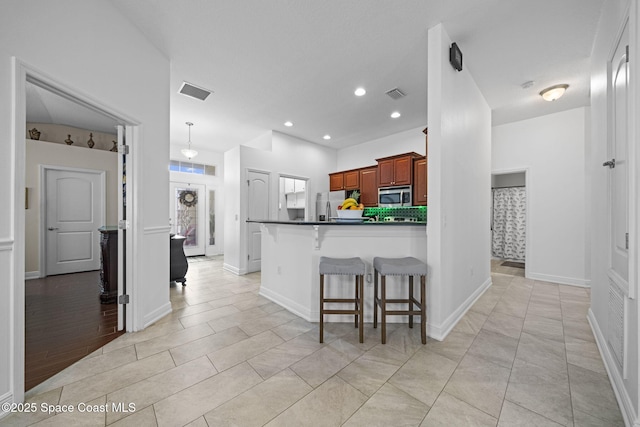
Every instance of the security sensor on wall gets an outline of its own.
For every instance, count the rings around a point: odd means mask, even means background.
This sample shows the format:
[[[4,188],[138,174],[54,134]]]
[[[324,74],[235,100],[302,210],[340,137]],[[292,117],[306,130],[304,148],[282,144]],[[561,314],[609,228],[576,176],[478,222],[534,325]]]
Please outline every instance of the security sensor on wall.
[[[463,57],[462,53],[460,50],[457,44],[456,43],[452,43],[449,54],[449,59],[452,66],[452,67],[458,71],[462,71]]]

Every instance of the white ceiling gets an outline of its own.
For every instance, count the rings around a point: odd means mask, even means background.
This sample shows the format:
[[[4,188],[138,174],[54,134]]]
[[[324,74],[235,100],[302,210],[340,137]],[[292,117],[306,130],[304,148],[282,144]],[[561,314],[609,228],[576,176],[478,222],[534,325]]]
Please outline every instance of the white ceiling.
[[[441,21],[452,39],[458,43],[464,55],[464,68],[472,74],[493,112],[493,124],[500,124],[583,106],[589,104],[589,59],[603,0],[199,0],[110,0],[171,61],[171,144],[186,145],[188,134],[187,121],[193,122],[192,148],[222,152],[238,144],[247,142],[273,129],[321,144],[341,148],[417,127],[427,126],[427,30]],[[177,94],[183,80],[214,91],[204,102]],[[571,86],[564,97],[552,103],[543,101],[538,93],[542,88],[565,82]],[[408,96],[396,101],[385,95],[386,90],[399,87]],[[352,94],[357,86],[364,86],[368,93],[359,99]],[[522,89],[521,84],[529,80],[536,81],[530,89]],[[399,119],[390,119],[389,113],[397,110],[403,114]],[[288,119],[295,124],[290,129],[282,125]],[[331,142],[321,139],[326,133],[332,136]]]

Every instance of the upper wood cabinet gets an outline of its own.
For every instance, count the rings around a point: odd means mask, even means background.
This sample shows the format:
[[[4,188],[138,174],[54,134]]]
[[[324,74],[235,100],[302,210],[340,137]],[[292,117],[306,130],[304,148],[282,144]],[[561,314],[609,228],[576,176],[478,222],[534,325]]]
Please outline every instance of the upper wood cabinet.
[[[378,159],[378,187],[384,187],[402,185],[411,185],[413,177],[413,159],[423,157],[414,152]]]
[[[427,161],[426,157],[418,159],[414,159],[413,171],[414,175],[413,182],[413,205],[427,205]]]
[[[377,173],[378,169],[376,165],[371,167],[365,168],[359,170],[360,178],[360,203],[367,207],[374,207],[378,205],[378,184]]]
[[[351,171],[338,172],[329,174],[330,180],[330,191],[348,190],[359,189],[360,187],[360,175],[359,170],[349,170]]]

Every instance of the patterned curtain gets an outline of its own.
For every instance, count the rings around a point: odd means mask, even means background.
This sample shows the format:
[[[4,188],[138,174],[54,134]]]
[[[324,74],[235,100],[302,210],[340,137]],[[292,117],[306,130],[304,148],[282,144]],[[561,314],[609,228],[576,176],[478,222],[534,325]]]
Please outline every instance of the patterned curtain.
[[[524,262],[525,258],[526,193],[525,188],[519,187],[513,187],[511,188],[499,188],[493,190],[493,213],[492,236],[492,250],[493,256],[510,260]]]

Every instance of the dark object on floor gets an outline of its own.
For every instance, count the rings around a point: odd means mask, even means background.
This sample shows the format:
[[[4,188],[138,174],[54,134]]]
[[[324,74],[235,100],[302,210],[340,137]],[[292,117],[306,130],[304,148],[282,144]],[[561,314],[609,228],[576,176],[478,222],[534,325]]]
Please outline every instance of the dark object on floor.
[[[184,252],[183,245],[186,237],[175,235],[170,236],[170,281],[181,282],[182,286],[186,286],[186,275],[188,268],[188,263]]]
[[[525,263],[519,262],[507,261],[503,261],[505,262],[502,262],[501,266],[510,267],[520,268],[524,269],[525,267]]]

